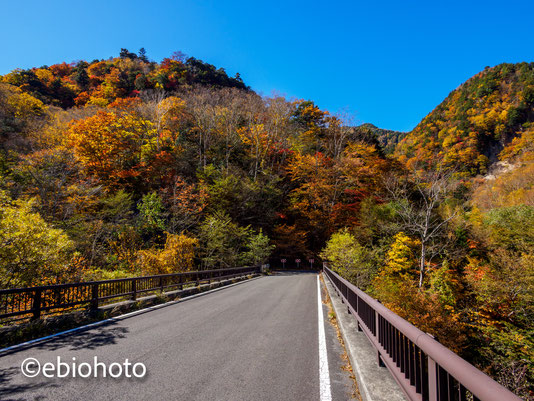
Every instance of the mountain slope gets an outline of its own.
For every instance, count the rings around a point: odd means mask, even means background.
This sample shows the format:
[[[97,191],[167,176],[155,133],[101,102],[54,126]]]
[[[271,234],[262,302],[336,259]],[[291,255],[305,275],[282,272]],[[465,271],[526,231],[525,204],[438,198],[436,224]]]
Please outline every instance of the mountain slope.
[[[499,154],[514,138],[518,137],[534,123],[534,63],[519,63],[517,64],[501,64],[492,68],[488,68],[471,78],[455,90],[411,131],[397,146],[395,152],[398,157],[410,165],[418,162],[427,161],[436,156],[447,164],[457,166],[460,170],[473,175],[486,172],[488,167],[498,159]]]

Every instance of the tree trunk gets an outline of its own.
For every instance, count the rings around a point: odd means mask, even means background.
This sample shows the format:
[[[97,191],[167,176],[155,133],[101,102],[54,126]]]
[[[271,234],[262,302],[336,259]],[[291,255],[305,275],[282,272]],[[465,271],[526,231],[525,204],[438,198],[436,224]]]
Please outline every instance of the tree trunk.
[[[421,248],[420,267],[420,271],[419,283],[418,285],[420,289],[422,287],[425,273],[426,257],[426,245],[424,241],[422,241],[421,244]]]

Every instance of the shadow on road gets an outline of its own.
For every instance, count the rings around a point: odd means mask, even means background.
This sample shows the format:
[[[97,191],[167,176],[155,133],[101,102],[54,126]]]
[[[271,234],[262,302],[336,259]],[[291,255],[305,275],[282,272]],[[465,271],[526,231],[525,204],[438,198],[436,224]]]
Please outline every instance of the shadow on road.
[[[27,400],[27,392],[38,388],[49,387],[57,387],[58,383],[44,382],[42,381],[30,383],[11,383],[15,376],[21,375],[20,368],[18,367],[12,367],[8,368],[0,368],[0,400],[13,401],[18,400],[22,401]]]
[[[65,347],[71,350],[94,349],[104,346],[117,343],[121,339],[125,338],[128,332],[128,329],[124,327],[109,327],[118,324],[115,322],[108,322],[87,331],[81,331],[77,333],[72,333],[58,337],[48,342],[36,345],[36,348],[53,351]]]

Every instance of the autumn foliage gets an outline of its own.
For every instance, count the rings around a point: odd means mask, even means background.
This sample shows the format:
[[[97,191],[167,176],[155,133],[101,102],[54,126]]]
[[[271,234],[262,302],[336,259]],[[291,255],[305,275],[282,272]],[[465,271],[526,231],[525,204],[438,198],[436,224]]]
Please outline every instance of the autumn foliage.
[[[8,287],[153,274],[266,263],[279,267],[282,257],[293,268],[295,258],[327,259],[333,268],[380,300],[385,305],[509,386],[524,398],[532,397],[534,373],[533,303],[534,283],[534,64],[503,64],[483,71],[458,87],[410,133],[381,130],[367,123],[355,128],[349,115],[320,109],[313,101],[260,96],[245,85],[239,76],[229,77],[224,70],[179,53],[158,63],[149,60],[144,50],[136,54],[122,48],[119,57],[11,71],[0,79],[0,287]]]

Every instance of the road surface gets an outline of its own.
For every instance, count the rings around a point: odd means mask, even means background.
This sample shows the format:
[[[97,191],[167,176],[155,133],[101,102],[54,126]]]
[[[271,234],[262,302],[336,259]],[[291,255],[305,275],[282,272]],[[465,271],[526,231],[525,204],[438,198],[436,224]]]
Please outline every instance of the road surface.
[[[45,342],[0,357],[0,400],[7,400],[211,400],[246,401],[279,400],[346,400],[351,398],[352,382],[348,373],[342,369],[341,348],[333,328],[328,321],[328,309],[323,305],[324,342],[320,340],[317,273],[285,273],[255,279],[180,302]],[[113,378],[108,375],[102,378],[104,368],[96,369],[98,377],[83,377],[47,378],[40,374],[33,378],[25,377],[21,371],[21,363],[28,358],[35,358],[42,366],[48,362],[56,366],[59,358],[63,362],[73,364],[88,363],[93,366],[95,357],[109,367],[112,363],[142,363],[147,368],[144,377],[123,377]],[[328,358],[328,365],[320,367],[320,356]],[[142,367],[137,365],[137,375],[142,376]],[[55,371],[48,371],[48,375],[58,375]],[[82,376],[89,371],[81,369]]]

